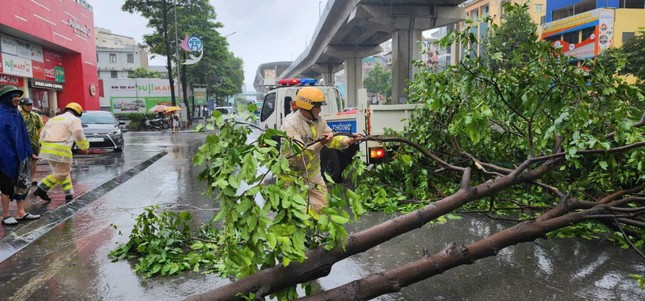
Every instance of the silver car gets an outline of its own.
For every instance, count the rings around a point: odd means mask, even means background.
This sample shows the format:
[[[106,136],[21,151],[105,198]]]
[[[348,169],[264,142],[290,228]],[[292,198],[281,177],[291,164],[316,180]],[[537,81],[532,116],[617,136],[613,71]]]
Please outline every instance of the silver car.
[[[80,118],[81,120],[84,133],[89,142],[91,148],[107,148],[112,149],[116,152],[122,152],[124,145],[123,131],[121,127],[124,123],[119,121],[111,112],[105,111],[84,111]]]

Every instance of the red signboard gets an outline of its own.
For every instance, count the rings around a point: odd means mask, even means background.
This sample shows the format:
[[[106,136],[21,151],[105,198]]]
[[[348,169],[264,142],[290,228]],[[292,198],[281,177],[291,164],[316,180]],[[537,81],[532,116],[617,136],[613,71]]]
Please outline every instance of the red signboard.
[[[1,74],[0,75],[0,84],[3,85],[10,85],[18,87],[22,87],[23,85],[23,78],[18,77],[9,75]]]
[[[56,81],[56,76],[55,67],[63,67],[63,60],[61,55],[49,49],[45,48],[43,58],[44,56],[43,73],[44,71],[43,79],[50,81]]]
[[[32,59],[32,72],[33,76],[32,77],[36,79],[45,79],[44,66],[44,64],[40,62],[34,61]]]

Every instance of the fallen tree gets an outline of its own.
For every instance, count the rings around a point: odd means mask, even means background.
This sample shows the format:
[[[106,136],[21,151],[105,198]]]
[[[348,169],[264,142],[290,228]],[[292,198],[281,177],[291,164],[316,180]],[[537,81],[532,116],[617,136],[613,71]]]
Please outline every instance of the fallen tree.
[[[535,25],[521,23],[511,31],[496,37],[497,27],[493,25],[489,53],[483,57],[468,56],[458,64],[441,73],[422,71],[409,86],[409,99],[420,104],[405,132],[366,138],[388,143],[394,153],[393,162],[370,169],[357,161],[353,167],[354,188],[343,193],[339,187],[331,189],[330,207],[320,216],[304,214],[306,183],[293,179],[295,175],[286,165],[286,159],[275,147],[274,137],[282,137],[282,146],[297,154],[299,148],[279,131],[269,130],[248,144],[249,128],[235,127],[219,116],[214,119],[219,135],[210,135],[194,161],[207,167],[202,175],[220,203],[220,211],[212,223],[196,232],[186,225],[189,217],[171,214],[158,216],[150,211],[140,219],[128,242],[113,254],[120,258],[139,256],[138,270],[150,275],[167,274],[189,269],[207,269],[236,280],[191,298],[195,300],[259,300],[272,295],[282,300],[299,298],[294,287],[327,275],[335,263],[432,222],[446,222],[446,218],[464,211],[479,212],[515,220],[517,224],[476,242],[447,242],[445,249],[392,269],[373,274],[329,291],[308,294],[307,300],[365,300],[392,292],[455,267],[493,256],[506,247],[554,235],[608,238],[641,254],[645,241],[645,140],[643,134],[645,100],[639,88],[628,85],[591,61],[573,64],[550,45],[536,41]],[[365,230],[347,235],[343,227],[351,218],[343,208],[350,208],[357,218],[365,209],[407,213]],[[466,48],[478,45],[467,28],[444,39],[443,47],[456,42]],[[524,19],[526,7],[505,4],[507,22]],[[270,171],[277,178],[274,183],[262,183]],[[257,203],[256,195],[261,195],[265,201]],[[247,188],[239,183],[251,183]]]

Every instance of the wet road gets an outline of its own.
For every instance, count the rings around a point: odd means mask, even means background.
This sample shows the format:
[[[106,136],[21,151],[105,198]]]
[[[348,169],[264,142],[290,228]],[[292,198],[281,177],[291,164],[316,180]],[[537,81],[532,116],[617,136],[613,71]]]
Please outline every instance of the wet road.
[[[202,194],[206,186],[195,179],[200,169],[192,166],[192,157],[205,136],[199,133],[181,133],[177,135],[162,132],[144,133],[131,132],[126,135],[126,148],[123,154],[106,153],[77,156],[73,174],[77,198],[73,203],[65,204],[62,193],[52,193],[54,200],[50,205],[30,197],[31,211],[45,213],[40,220],[0,230],[0,296],[8,300],[177,300],[228,283],[212,275],[189,273],[174,277],[143,278],[132,271],[133,263],[125,261],[111,263],[106,256],[120,242],[125,242],[137,216],[146,206],[155,205],[169,209],[188,210],[205,221],[214,214],[216,205]],[[384,300],[645,300],[645,292],[627,274],[645,272],[645,260],[628,250],[618,250],[607,243],[595,241],[541,240],[534,244],[524,244],[502,250],[497,257],[481,260],[471,265],[457,268],[404,289],[399,293],[377,298]],[[451,241],[463,245],[501,229],[502,224],[468,217],[443,225],[430,225],[395,239],[365,253],[354,256],[335,265],[330,276],[319,280],[318,285],[327,290],[357,278],[419,258],[425,248],[432,254]],[[354,232],[383,221],[388,217],[382,214],[370,214],[351,227]],[[38,168],[41,177],[49,168],[41,163]]]

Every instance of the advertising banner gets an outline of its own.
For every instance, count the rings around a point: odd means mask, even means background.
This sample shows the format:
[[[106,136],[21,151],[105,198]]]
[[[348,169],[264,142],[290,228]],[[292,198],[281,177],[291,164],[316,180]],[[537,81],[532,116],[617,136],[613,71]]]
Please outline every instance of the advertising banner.
[[[32,59],[32,70],[33,78],[35,79],[39,79],[43,80],[45,79],[44,64],[45,63],[34,61]]]
[[[18,87],[22,87],[23,83],[23,78],[19,77],[12,76],[10,75],[0,74],[0,85],[10,85]]]
[[[31,60],[12,55],[5,53],[2,56],[2,61],[3,73],[23,77],[32,77],[32,69]]]
[[[194,104],[195,105],[206,105],[207,103],[207,92],[206,88],[193,88]]]
[[[63,75],[63,79],[59,81],[64,82],[64,76],[63,60],[61,55],[44,47],[43,52],[43,57],[44,63],[43,61],[44,71],[44,79],[50,81],[57,81],[57,75]]]
[[[17,55],[17,44],[15,40],[11,37],[4,35],[0,35],[0,48],[3,53],[5,53],[13,55]]]
[[[150,109],[159,104],[169,105],[172,103],[170,90],[170,86],[168,80],[162,79],[103,79],[103,88],[105,96],[105,101],[109,101],[109,105],[113,113],[149,113]]]
[[[57,82],[65,82],[65,73],[64,68],[58,66],[54,66],[54,80]]]
[[[553,37],[560,37],[562,34],[579,32],[584,29],[593,28],[593,32],[581,42],[577,43],[570,43],[563,40],[556,40],[551,43],[557,47],[561,47],[562,51],[565,55],[581,59],[592,58],[598,55],[605,49],[609,48],[613,43],[613,34],[614,10],[604,9],[600,8],[583,13],[544,24],[543,29],[542,39]]]

